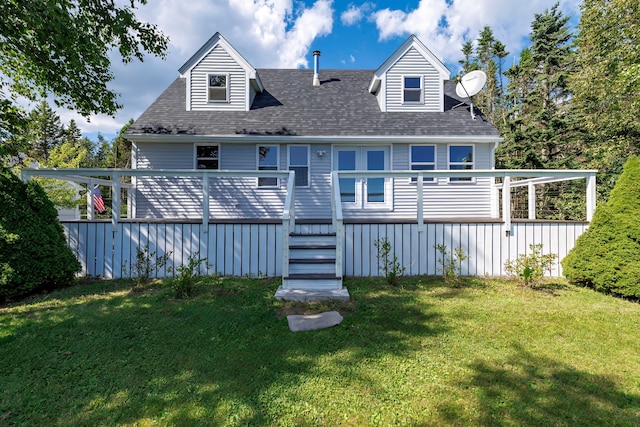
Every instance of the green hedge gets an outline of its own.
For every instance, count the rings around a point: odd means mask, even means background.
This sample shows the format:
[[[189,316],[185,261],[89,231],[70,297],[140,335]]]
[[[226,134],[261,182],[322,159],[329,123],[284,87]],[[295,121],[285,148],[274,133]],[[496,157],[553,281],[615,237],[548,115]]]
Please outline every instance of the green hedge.
[[[597,207],[594,217],[587,231],[578,238],[575,246],[562,261],[564,274],[569,281],[575,284],[591,287],[601,292],[629,298],[640,298],[640,160],[635,155],[626,162],[623,172],[611,193],[608,203]]]
[[[39,291],[56,289],[72,283],[76,272],[80,270],[80,265],[74,254],[67,246],[63,230],[57,219],[57,211],[42,188],[35,182],[24,183],[8,169],[0,167],[0,302],[17,299]]]

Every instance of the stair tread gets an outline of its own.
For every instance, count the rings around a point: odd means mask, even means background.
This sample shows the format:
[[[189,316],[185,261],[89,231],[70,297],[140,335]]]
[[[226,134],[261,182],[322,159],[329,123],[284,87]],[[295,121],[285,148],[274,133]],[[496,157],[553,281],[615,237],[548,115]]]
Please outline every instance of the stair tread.
[[[289,234],[292,237],[335,237],[336,233],[335,232],[323,233],[297,233],[293,232]]]
[[[329,244],[314,243],[310,244],[297,244],[289,245],[289,249],[335,249],[337,245],[333,244]]]
[[[299,263],[308,264],[334,264],[336,260],[335,258],[290,258],[288,263],[301,264]]]
[[[339,277],[334,274],[328,273],[300,273],[296,274],[289,274],[289,276],[283,279],[290,280],[320,280],[327,279],[338,280],[342,280],[342,277]]]

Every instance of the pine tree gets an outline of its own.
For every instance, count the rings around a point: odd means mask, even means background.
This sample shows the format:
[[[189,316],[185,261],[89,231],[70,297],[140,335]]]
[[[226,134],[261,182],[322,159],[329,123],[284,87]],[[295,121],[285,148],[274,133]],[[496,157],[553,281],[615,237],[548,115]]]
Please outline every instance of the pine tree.
[[[572,67],[571,35],[567,23],[569,19],[560,12],[557,4],[540,14],[536,14],[531,26],[532,30],[530,34],[531,46],[521,52],[520,63],[512,67],[505,73],[510,80],[508,88],[507,99],[511,109],[509,118],[503,132],[505,140],[496,152],[496,162],[498,167],[515,168],[531,168],[558,169],[575,167],[576,146],[575,120],[569,108],[569,95],[567,83]],[[546,185],[540,188],[538,200],[538,212],[542,212],[541,217],[562,217],[570,219],[579,219],[582,213],[573,208],[577,202],[572,194],[575,184],[562,184]],[[514,202],[525,197],[516,194]],[[558,197],[568,199],[558,203]]]
[[[53,148],[61,144],[63,139],[63,128],[59,117],[53,110],[46,101],[42,100],[28,115],[27,131],[24,138],[28,148],[28,156],[40,162],[45,162],[48,158],[50,153]]]

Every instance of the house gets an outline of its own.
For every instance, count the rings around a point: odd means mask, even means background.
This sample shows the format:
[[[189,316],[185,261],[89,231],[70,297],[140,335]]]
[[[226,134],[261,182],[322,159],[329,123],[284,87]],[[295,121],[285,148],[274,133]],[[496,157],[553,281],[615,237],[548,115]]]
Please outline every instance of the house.
[[[152,254],[172,253],[167,267],[154,273],[161,278],[171,266],[184,264],[196,252],[213,266],[206,272],[219,274],[283,276],[280,294],[302,290],[335,292],[339,296],[348,295],[342,285],[343,275],[365,276],[381,274],[377,244],[386,238],[406,274],[438,274],[439,247],[462,250],[468,257],[461,265],[463,275],[502,275],[504,262],[528,251],[530,243],[543,243],[545,250],[564,256],[587,226],[595,207],[595,171],[495,170],[494,152],[502,140],[496,128],[465,99],[458,96],[448,68],[415,36],[411,36],[376,70],[322,70],[319,51],[314,51],[314,69],[256,69],[218,32],[179,68],[179,75],[125,133],[132,142],[132,169],[25,170],[22,176],[53,176],[112,187],[113,212],[120,212],[121,190],[127,190],[127,219],[114,214],[111,223],[91,220],[64,223],[70,246],[76,251],[86,274],[120,278],[140,247],[148,247]],[[586,179],[586,222],[535,220],[535,186],[566,179]],[[528,188],[529,218],[512,221],[510,197],[514,187]],[[559,265],[551,274],[562,274]]]

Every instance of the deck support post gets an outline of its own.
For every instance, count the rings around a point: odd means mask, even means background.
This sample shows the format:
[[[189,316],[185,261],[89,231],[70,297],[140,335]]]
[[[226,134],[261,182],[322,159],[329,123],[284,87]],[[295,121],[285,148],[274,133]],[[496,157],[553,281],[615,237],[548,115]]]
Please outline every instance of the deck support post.
[[[531,219],[536,219],[536,195],[535,184],[531,182],[528,185],[528,218]]]
[[[117,172],[113,172],[111,177],[112,181],[111,191],[112,195],[112,226],[113,232],[117,232],[118,224],[120,216],[120,197],[121,193],[120,180],[120,174]]]
[[[503,183],[502,206],[502,212],[505,230],[505,234],[507,237],[511,235],[511,197],[510,192],[511,188],[510,181],[510,176],[506,175],[503,178]]]
[[[87,220],[93,220],[94,218],[94,197],[93,199],[94,184],[93,180],[90,179],[88,182],[87,193],[86,195],[87,199]]]
[[[423,204],[424,200],[423,187],[423,174],[418,172],[417,184],[416,189],[417,187],[417,211],[418,231],[420,232],[424,231],[424,208]]]
[[[595,212],[596,206],[596,178],[595,173],[591,173],[586,179],[587,180],[586,195],[586,219],[590,222],[593,218]]]
[[[202,177],[203,181],[202,183],[203,187],[203,201],[202,212],[203,210],[202,217],[202,229],[203,233],[208,233],[209,217],[209,209],[210,211],[209,202],[209,176],[207,172],[204,172]]]

